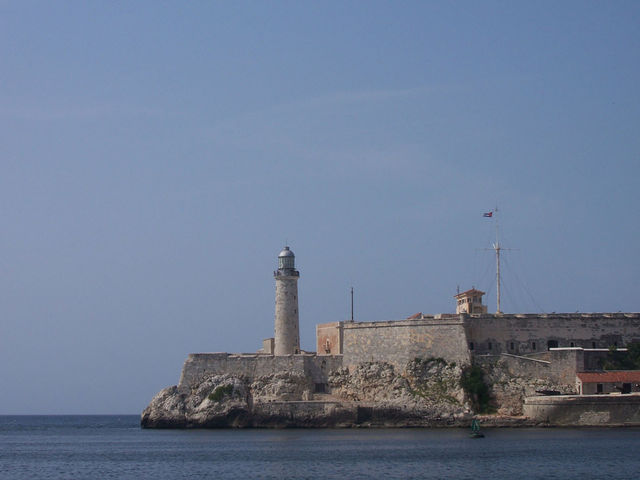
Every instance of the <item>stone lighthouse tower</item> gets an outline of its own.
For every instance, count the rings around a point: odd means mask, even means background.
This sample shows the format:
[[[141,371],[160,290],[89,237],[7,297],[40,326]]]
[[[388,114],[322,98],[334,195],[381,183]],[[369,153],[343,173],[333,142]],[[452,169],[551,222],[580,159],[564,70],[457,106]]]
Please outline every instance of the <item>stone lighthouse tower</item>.
[[[276,284],[275,313],[275,335],[274,356],[300,353],[299,317],[298,310],[298,295],[297,284],[299,277],[299,273],[295,268],[295,255],[286,245],[278,256],[278,270],[274,272]]]

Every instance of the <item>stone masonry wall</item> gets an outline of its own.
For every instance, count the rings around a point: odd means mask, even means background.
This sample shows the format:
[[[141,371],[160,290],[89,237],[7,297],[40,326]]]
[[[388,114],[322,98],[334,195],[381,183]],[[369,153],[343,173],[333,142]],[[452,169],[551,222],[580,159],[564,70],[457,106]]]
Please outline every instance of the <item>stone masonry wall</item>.
[[[523,409],[524,415],[534,420],[555,425],[578,426],[610,426],[619,425],[636,426],[640,425],[640,394],[631,394],[629,395],[600,395],[527,397]]]
[[[525,397],[536,395],[536,391],[549,390],[557,391],[566,394],[572,394],[576,392],[575,384],[576,372],[582,362],[582,351],[577,349],[546,352],[541,355],[533,355],[526,357],[517,357],[509,354],[493,355],[476,355],[473,360],[475,364],[481,366],[484,373],[484,381],[489,387],[489,392],[492,399],[492,405],[497,409],[497,413],[505,415],[522,415],[522,406]]]
[[[461,365],[470,363],[470,356],[467,346],[464,327],[458,316],[453,316],[449,318],[429,317],[417,320],[407,320],[383,322],[345,322],[343,328],[343,362],[345,366],[351,366],[366,362],[386,362],[404,368],[407,362],[416,358],[440,357],[449,362],[455,362]]]
[[[584,362],[584,352],[579,349],[547,351],[537,355],[530,355],[525,358],[512,356],[508,354],[498,355],[478,355],[474,357],[474,363],[483,367],[488,371],[492,370],[499,361],[503,368],[513,377],[519,377],[533,381],[537,379],[544,379],[552,384],[561,385],[572,388],[575,386],[576,372],[582,371]]]
[[[310,377],[314,383],[327,383],[329,373],[342,367],[342,356],[325,356],[320,358],[314,355],[306,354],[279,356],[252,354],[204,353],[190,354],[184,363],[178,387],[182,389],[190,389],[212,375],[221,375],[242,376],[250,379],[282,372],[296,373]]]
[[[557,347],[607,348],[612,345],[622,347],[634,340],[640,339],[640,313],[578,313],[569,314],[468,315],[464,320],[469,344],[469,348],[473,347],[473,354],[492,354],[509,353],[517,355],[535,353],[547,350],[549,346]]]

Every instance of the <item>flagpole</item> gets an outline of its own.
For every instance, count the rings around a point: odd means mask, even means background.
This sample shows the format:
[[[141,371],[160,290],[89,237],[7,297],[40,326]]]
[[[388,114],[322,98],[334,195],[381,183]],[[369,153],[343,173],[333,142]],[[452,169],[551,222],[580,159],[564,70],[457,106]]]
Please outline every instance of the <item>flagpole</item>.
[[[494,247],[496,254],[496,262],[497,266],[496,270],[497,274],[496,273],[497,283],[497,309],[496,314],[502,314],[500,306],[501,301],[500,280],[500,251],[501,249],[499,243],[495,243]]]
[[[496,215],[495,214],[496,237],[496,241],[494,245],[494,249],[496,253],[496,272],[497,294],[497,309],[496,314],[501,314],[501,293],[500,270],[500,252],[501,248],[499,242],[499,235],[498,210],[497,205],[494,211]]]

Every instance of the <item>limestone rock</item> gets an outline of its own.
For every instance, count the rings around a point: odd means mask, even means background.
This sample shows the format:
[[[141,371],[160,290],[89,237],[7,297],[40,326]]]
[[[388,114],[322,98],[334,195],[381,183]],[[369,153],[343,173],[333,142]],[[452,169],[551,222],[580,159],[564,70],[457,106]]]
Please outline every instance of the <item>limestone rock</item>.
[[[142,414],[141,423],[143,427],[162,428],[296,427],[403,426],[439,426],[468,424],[471,412],[460,385],[461,367],[436,359],[414,359],[401,370],[385,362],[363,363],[351,369],[343,368],[329,374],[330,394],[314,394],[312,380],[298,372],[283,371],[253,378],[229,375],[211,375],[188,388],[169,387],[157,394]]]
[[[164,389],[153,398],[150,404],[142,413],[141,422],[142,427],[163,428],[218,427],[227,427],[248,426],[249,413],[246,384],[240,379],[225,375],[211,377],[205,380],[191,392],[183,392],[175,386]]]
[[[181,428],[186,426],[185,405],[185,401],[186,395],[179,392],[176,386],[171,386],[162,390],[154,397],[149,405],[143,412],[141,418],[141,424],[143,427],[164,428]]]
[[[443,423],[461,423],[471,414],[460,383],[461,368],[453,364],[449,364],[439,359],[415,359],[407,364],[403,371],[397,373],[392,365],[381,362],[362,363],[351,370],[344,368],[333,373],[329,378],[329,384],[334,397],[347,401],[355,401],[372,408],[372,415],[377,412],[378,419],[384,424],[411,425],[427,425]]]
[[[310,379],[301,374],[295,373],[280,372],[275,374],[258,377],[250,386],[254,402],[287,401],[299,401],[310,398],[311,392],[313,389],[313,384]]]
[[[524,397],[535,396],[537,390],[554,390],[566,394],[575,393],[575,387],[564,384],[555,383],[547,379],[535,378],[523,375],[509,367],[508,361],[504,359],[498,359],[493,362],[485,362],[482,366],[485,373],[485,381],[489,386],[492,402],[496,407],[496,413],[505,416],[518,416],[523,414]]]

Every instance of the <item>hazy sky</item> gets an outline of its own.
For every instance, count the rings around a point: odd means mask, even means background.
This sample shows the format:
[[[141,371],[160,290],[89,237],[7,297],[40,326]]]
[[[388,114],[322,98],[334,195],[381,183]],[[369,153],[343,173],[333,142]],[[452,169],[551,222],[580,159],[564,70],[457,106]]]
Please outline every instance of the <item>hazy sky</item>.
[[[253,352],[273,333],[275,257],[287,241],[297,256],[302,348],[315,350],[315,325],[349,316],[349,286],[354,285],[356,320],[400,319],[420,311],[427,313],[453,312],[456,287],[486,289],[490,312],[495,310],[494,259],[490,251],[495,223],[481,214],[499,205],[502,243],[516,250],[505,252],[503,306],[505,312],[637,311],[640,286],[640,3],[635,1],[337,2],[0,1],[0,413],[139,413],[159,389],[177,383],[183,362],[189,352]]]

